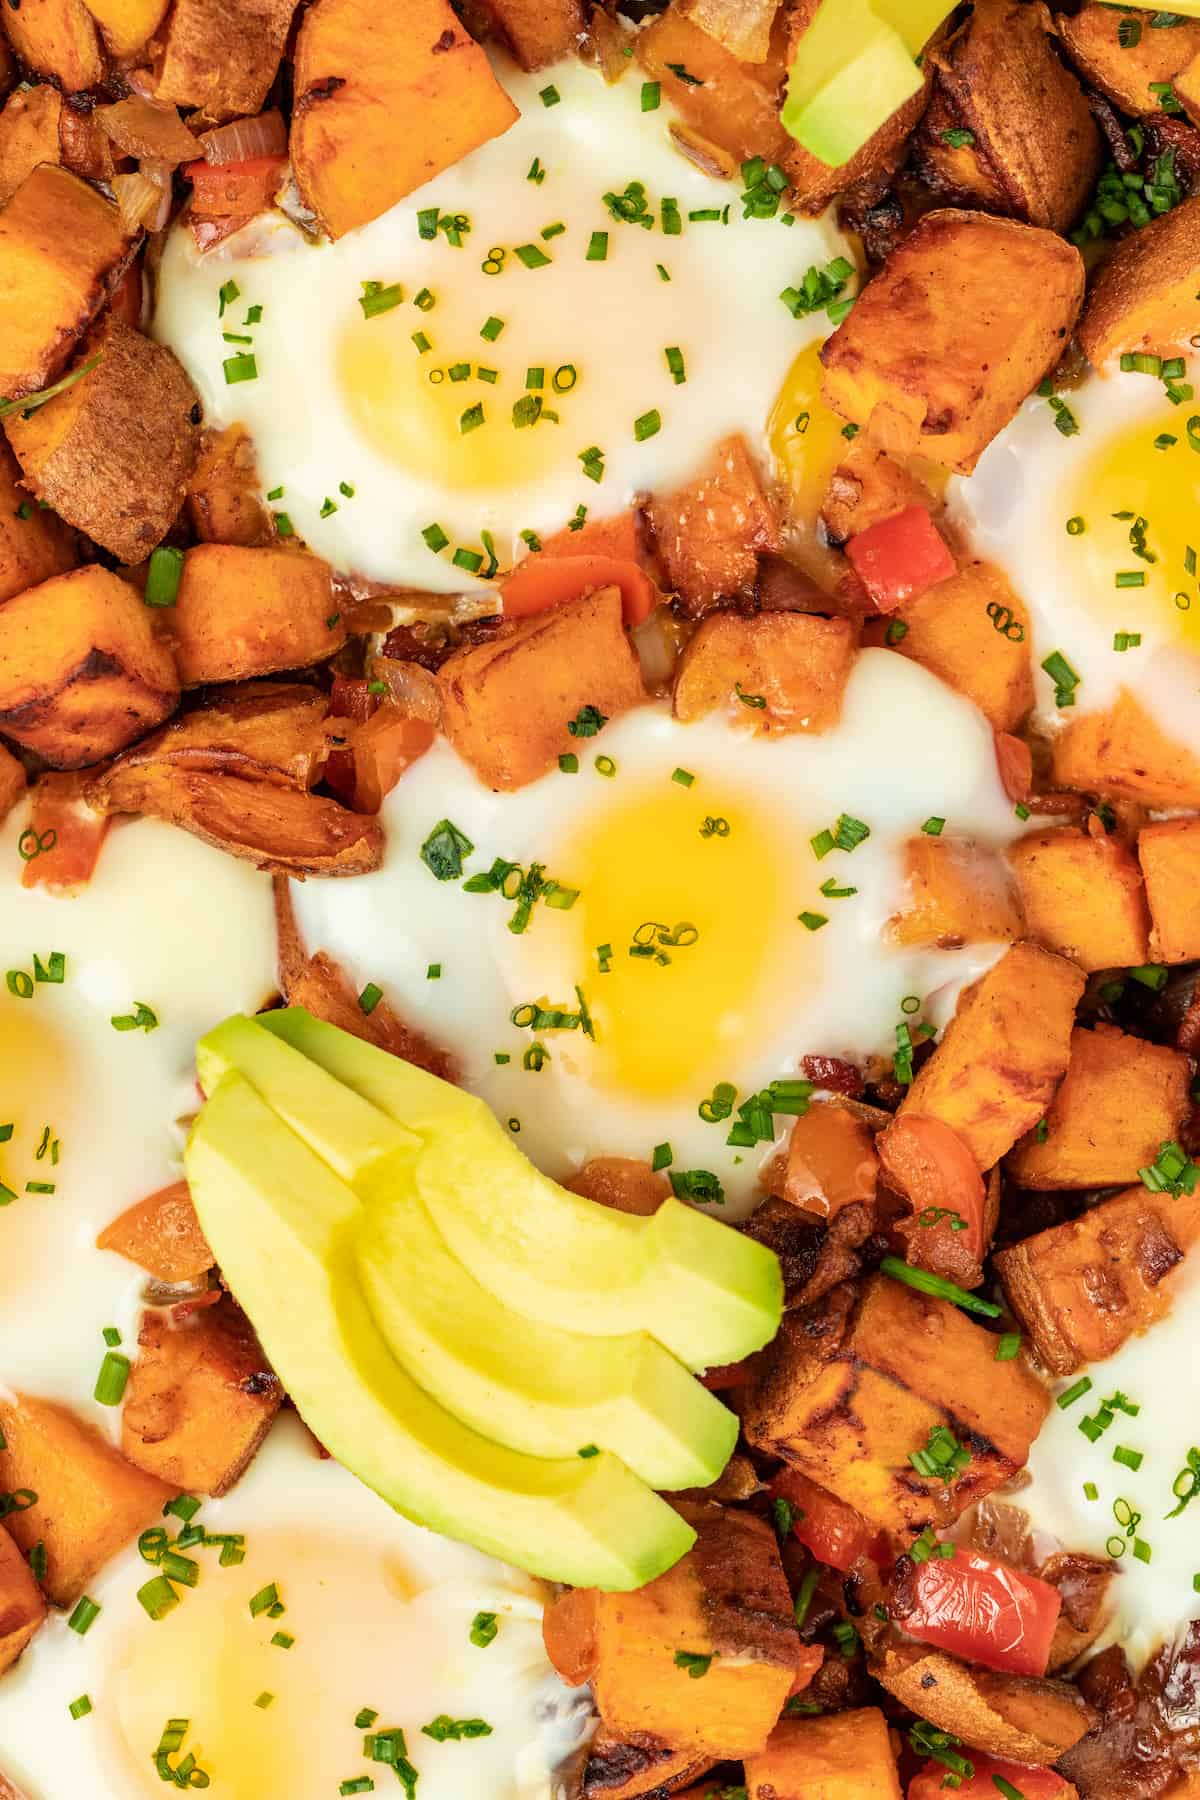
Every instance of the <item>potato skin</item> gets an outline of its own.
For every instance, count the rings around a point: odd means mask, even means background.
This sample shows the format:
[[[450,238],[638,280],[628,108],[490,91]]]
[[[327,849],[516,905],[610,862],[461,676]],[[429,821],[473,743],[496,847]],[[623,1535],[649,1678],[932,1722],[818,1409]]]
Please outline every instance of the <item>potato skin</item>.
[[[1152,28],[1148,19],[1139,19],[1142,27],[1137,45],[1122,45],[1117,35],[1124,15],[1118,9],[1090,0],[1075,13],[1057,12],[1053,27],[1066,53],[1091,86],[1098,89],[1117,106],[1135,116],[1159,111],[1159,96],[1151,91],[1151,84],[1169,82],[1200,53],[1200,21],[1183,18],[1169,29]]]
[[[137,592],[121,579],[95,564],[53,578],[0,603],[0,731],[43,756],[54,768],[77,769],[112,755],[165,719],[178,704],[179,685],[170,651],[154,636],[152,618]]]
[[[76,566],[77,559],[75,535],[50,511],[37,507],[19,487],[20,470],[8,445],[0,440],[0,603]]]
[[[157,97],[169,103],[198,108],[205,118],[219,120],[260,111],[277,71],[297,0],[176,0],[167,28],[158,74]]]
[[[926,214],[864,289],[850,313],[822,349],[824,400],[838,413],[863,427],[886,428],[889,440],[959,473],[970,473],[986,447],[1060,357],[1074,325],[1083,296],[1084,272],[1080,253],[1052,232],[978,212],[943,209]]]
[[[105,65],[93,17],[81,0],[23,0],[18,9],[5,8],[4,29],[19,59],[37,72],[52,79],[67,94],[92,87],[104,79]]]
[[[701,718],[722,707],[740,722],[767,733],[823,732],[836,724],[857,647],[857,630],[848,619],[828,619],[812,614],[778,612],[749,615],[721,611],[705,618],[683,654],[675,676],[674,715],[685,722]],[[740,692],[766,704],[753,707],[740,700]]]
[[[323,560],[299,550],[279,547],[250,548],[223,544],[201,544],[187,551],[174,607],[165,610],[164,625],[171,637],[183,687],[218,681],[234,681],[306,666],[336,653],[348,635],[334,600],[330,568]]]
[[[1096,272],[1078,328],[1079,343],[1093,366],[1099,369],[1125,351],[1169,355],[1182,348],[1186,355],[1188,339],[1200,328],[1200,309],[1194,272],[1200,259],[1200,197],[1189,199],[1123,240]]]
[[[1081,715],[1054,739],[1052,747],[1052,778],[1055,785],[1088,793],[1097,793],[1162,808],[1200,808],[1200,755],[1164,731],[1129,690],[1123,689],[1110,709]]]
[[[885,1716],[874,1706],[823,1717],[780,1720],[763,1752],[746,1760],[746,1800],[805,1800],[808,1795],[819,1794],[822,1800],[903,1800],[898,1771]]]
[[[1145,827],[1138,836],[1138,855],[1145,882],[1151,918],[1150,956],[1155,962],[1174,964],[1200,959],[1200,818],[1183,818],[1163,821]]]
[[[782,533],[744,439],[734,435],[719,444],[700,473],[683,488],[652,500],[648,513],[669,586],[675,590],[684,612],[699,618],[721,600],[752,590],[757,573],[759,554],[780,549]]]
[[[303,683],[243,682],[213,693],[205,706],[187,712],[141,742],[121,759],[127,771],[149,762],[166,761],[178,769],[216,774],[308,792],[321,779],[330,750],[329,697],[318,688]]]
[[[1141,875],[1132,852],[1118,837],[1094,837],[1073,827],[1057,827],[1024,835],[1008,850],[1008,860],[1021,892],[1029,937],[1046,949],[1071,958],[1086,972],[1121,966],[1138,966],[1149,960],[1147,904]]]
[[[1072,1684],[1063,1680],[1004,1674],[967,1665],[951,1655],[916,1644],[903,1644],[888,1648],[871,1670],[888,1692],[934,1724],[994,1756],[1036,1766],[1052,1764],[1097,1722],[1097,1716]]]
[[[202,542],[230,544],[245,547],[262,547],[274,539],[270,518],[261,500],[254,446],[244,426],[236,423],[219,432],[203,431],[199,454],[188,484],[186,504],[188,518],[196,535]]]

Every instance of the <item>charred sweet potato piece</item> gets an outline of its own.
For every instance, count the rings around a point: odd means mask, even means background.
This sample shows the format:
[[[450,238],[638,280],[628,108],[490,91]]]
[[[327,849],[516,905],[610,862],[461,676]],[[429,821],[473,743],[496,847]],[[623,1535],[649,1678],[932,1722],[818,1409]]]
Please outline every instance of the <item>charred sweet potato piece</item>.
[[[903,1800],[898,1771],[886,1720],[878,1707],[869,1707],[814,1718],[781,1720],[762,1753],[746,1760],[746,1800],[864,1800]]]
[[[264,1439],[282,1402],[282,1386],[266,1361],[251,1324],[228,1295],[216,1305],[197,1310],[178,1326],[161,1310],[143,1313],[136,1357],[129,1376],[122,1416],[122,1451],[129,1461],[181,1490],[217,1495],[227,1492],[243,1474]]]
[[[1200,198],[1191,199],[1127,237],[1101,266],[1092,282],[1078,330],[1079,342],[1092,365],[1098,369],[1123,352],[1146,352],[1168,356],[1181,347],[1187,352],[1187,341],[1200,327],[1200,302],[1193,276],[1200,253]]]
[[[215,1260],[198,1221],[186,1181],[179,1181],[159,1190],[128,1208],[96,1237],[97,1248],[111,1250],[140,1266],[160,1282],[172,1285],[192,1282],[212,1268]]]
[[[403,9],[377,6],[373,0],[319,0],[305,15],[297,40],[294,70],[295,107],[291,133],[291,159],[301,194],[333,239],[373,219],[483,143],[507,130],[519,114],[492,72],[485,53],[461,25],[448,0],[409,0]],[[409,126],[399,140],[393,127],[397,117]]]
[[[690,128],[736,164],[758,155],[768,163],[783,163],[792,140],[779,121],[778,89],[784,67],[773,58],[751,64],[743,63],[674,6],[650,22],[634,39],[635,53],[647,75],[661,84],[662,93]],[[694,80],[685,80],[678,70],[683,69]]]
[[[60,121],[63,110],[62,96],[53,85],[42,84],[35,87],[20,89],[9,96],[0,114],[0,205],[4,204],[33,170],[42,163],[58,163],[62,160],[60,142]]]
[[[215,681],[232,681],[305,666],[332,655],[346,640],[346,627],[334,602],[330,567],[316,556],[288,548],[252,548],[223,544],[201,544],[187,551],[175,603],[166,618],[183,687]]]
[[[54,1605],[65,1606],[77,1596],[103,1564],[155,1518],[177,1490],[130,1464],[102,1436],[68,1409],[45,1399],[20,1394],[0,1399],[0,1430],[6,1443],[0,1451],[0,1491],[31,1490],[38,1498],[27,1509],[9,1514],[6,1524],[19,1549],[27,1555],[39,1541],[45,1546],[47,1572],[41,1586]]]
[[[45,1600],[25,1558],[8,1532],[0,1525],[0,1674],[14,1663],[45,1620],[47,1610]]]
[[[59,395],[25,416],[16,413],[7,423],[8,439],[22,466],[24,487],[126,564],[142,561],[161,541],[177,516],[198,450],[198,394],[173,351],[111,317],[86,343],[79,366],[88,370]]]
[[[1083,297],[1083,264],[1078,252],[1053,232],[974,212],[939,210],[925,215],[868,285],[822,351],[825,402],[894,450],[915,451],[956,472],[971,473],[980,455],[1061,356]],[[1026,303],[1031,291],[1040,297],[1036,309]]]
[[[100,126],[97,115],[103,109],[87,106],[88,96],[79,96],[78,103],[66,102],[61,113],[59,130],[62,165],[89,182],[110,182],[120,165],[121,160],[112,143]],[[140,314],[130,318],[121,300],[130,293],[130,275],[135,265],[131,262],[113,292],[110,304],[112,314],[135,326],[140,323]],[[137,291],[140,296],[140,271],[137,278]]]
[[[1166,1314],[1171,1302],[1170,1289],[1161,1286],[1200,1234],[1200,1196],[1153,1194],[1140,1184],[1096,1204],[1080,1217],[1040,1232],[997,1254],[996,1261],[1011,1307],[1032,1339],[1038,1358],[1053,1375],[1066,1376],[1085,1364],[1110,1357],[1133,1333],[1142,1331]]]
[[[329,697],[317,688],[298,683],[246,683],[215,694],[210,704],[184,715],[140,743],[121,760],[126,770],[150,762],[166,761],[178,769],[225,775],[306,792],[320,780],[329,750]]]
[[[259,112],[275,77],[295,7],[295,0],[176,0],[166,29],[156,92],[160,100],[199,110],[205,118],[220,119]]]
[[[23,0],[18,8],[5,10],[4,28],[16,53],[28,67],[51,79],[67,94],[92,87],[104,79],[105,65],[92,15],[81,0]]]
[[[969,19],[948,42],[930,53],[936,70],[934,97],[917,139],[917,165],[930,186],[961,204],[974,205],[1057,231],[1065,231],[1078,217],[1100,168],[1101,138],[1078,81],[1058,60],[1047,33],[1050,17],[1042,7],[1013,0],[977,0]]]
[[[907,469],[860,435],[844,450],[832,474],[821,507],[821,518],[831,542],[841,545],[854,536],[913,506],[931,507],[930,491]]]
[[[1151,26],[1151,18],[1089,0],[1074,13],[1056,12],[1053,27],[1069,58],[1089,83],[1123,110],[1134,115],[1157,112],[1161,93],[1152,92],[1152,84],[1168,83],[1200,53],[1200,21],[1178,18],[1169,30]],[[1131,16],[1139,29],[1120,35],[1122,20]]]
[[[779,1257],[785,1286],[785,1302],[789,1310],[808,1306],[859,1274],[863,1261],[859,1251],[874,1230],[875,1213],[866,1201],[844,1205],[827,1220],[773,1191],[786,1182],[786,1161],[778,1159],[784,1170],[777,1183],[768,1164],[767,1195],[741,1230],[770,1249]]]
[[[1107,710],[1084,714],[1054,738],[1052,748],[1052,774],[1056,786],[1132,800],[1152,807],[1200,808],[1200,757],[1182,739],[1173,738],[1127,689]]]
[[[906,902],[888,921],[887,934],[893,943],[955,949],[967,943],[1016,939],[1023,935],[1023,917],[1014,881],[999,854],[968,839],[923,834],[905,841],[902,852]]]
[[[19,486],[19,468],[7,444],[0,442],[0,603],[74,567],[77,559],[74,536],[52,512],[36,506]]]
[[[443,700],[443,729],[451,744],[489,786],[511,792],[546,773],[576,742],[567,728],[584,706],[595,706],[607,719],[621,714],[645,698],[638,662],[623,628],[621,594],[617,588],[605,588],[502,628],[483,642],[454,652],[437,672]]]
[[[1157,962],[1171,964],[1200,959],[1200,818],[1166,820],[1146,826],[1139,834],[1138,852],[1151,918],[1150,956]],[[1135,966],[1146,958],[1130,957],[1124,960]]]
[[[1022,1186],[1040,1189],[1105,1187],[1136,1181],[1139,1169],[1153,1163],[1163,1142],[1176,1139],[1189,1109],[1190,1062],[1183,1053],[1129,1035],[1101,1022],[1093,1030],[1075,1029],[1067,1072],[1046,1113],[1044,1127],[1022,1139],[1008,1159],[1008,1171]]]
[[[26,590],[0,603],[0,730],[59,768],[77,768],[108,757],[167,717],[178,702],[178,684],[170,651],[155,638],[150,613],[134,588],[98,565],[89,565]]]
[[[679,1501],[678,1510],[698,1532],[697,1544],[673,1569],[634,1593],[596,1593],[594,1693],[605,1727],[622,1737],[642,1733],[681,1752],[736,1759],[762,1750],[789,1693],[799,1662],[799,1646],[790,1597],[774,1535],[764,1520],[705,1501]],[[701,1680],[690,1672],[706,1662]],[[680,1656],[700,1659],[688,1665]]]
[[[836,1494],[878,1527],[918,1532],[928,1525],[944,1525],[1009,1478],[1024,1463],[1050,1402],[1041,1383],[1018,1362],[996,1363],[994,1337],[948,1302],[928,1297],[883,1275],[875,1275],[859,1291],[844,1285],[804,1314],[789,1312],[774,1343],[763,1353],[743,1411],[743,1428],[752,1445],[782,1459]],[[936,1426],[948,1429],[970,1450],[970,1462],[950,1482],[919,1476],[910,1460]]]
[[[822,732],[836,724],[857,646],[857,630],[848,619],[789,612],[760,613],[748,616],[725,611],[705,617],[686,649],[677,668],[674,691],[674,715],[687,723],[721,709],[765,732]]]
[[[592,1740],[582,1779],[581,1800],[666,1800],[688,1800],[683,1790],[713,1767],[713,1759],[665,1747],[641,1732],[625,1739],[609,1731],[601,1724]]]
[[[1025,942],[1014,945],[986,975],[961,995],[955,1015],[905,1096],[899,1112],[933,1116],[948,1124],[971,1150],[981,1171],[991,1169],[1022,1135],[1043,1117],[1068,1063],[1075,1007],[1084,990],[1084,976],[1075,965]]]
[[[622,1212],[643,1216],[655,1214],[671,1190],[665,1175],[654,1170],[649,1163],[622,1157],[600,1157],[590,1159],[564,1184],[573,1192]]]
[[[722,441],[699,476],[677,492],[654,499],[648,511],[669,586],[675,590],[687,614],[698,617],[722,599],[749,591],[754,585],[759,554],[780,548],[780,528],[743,439],[736,436]]]
[[[521,68],[532,71],[576,52],[587,28],[582,0],[476,0],[489,24],[507,43]]]
[[[885,644],[929,670],[976,704],[996,731],[1014,732],[1032,708],[1034,695],[1028,612],[999,567],[980,561],[965,563],[955,575],[902,605],[897,616],[905,631],[897,642],[887,639],[887,621],[869,621],[865,634],[867,644]],[[998,630],[995,621],[1008,619],[1007,630]]]
[[[1035,1766],[1053,1763],[1096,1723],[1096,1715],[1072,1684],[1062,1680],[1004,1674],[968,1665],[943,1652],[914,1645],[888,1647],[872,1672],[889,1693],[932,1723],[992,1755]]]
[[[1085,971],[1122,966],[1139,966],[1148,960],[1148,914],[1142,878],[1133,852],[1117,837],[1093,836],[1070,826],[1029,833],[1012,846],[1007,856],[1020,890],[1029,937],[1046,948],[1070,957]]]
[[[130,58],[153,37],[166,13],[170,0],[87,0],[88,10],[99,25],[110,52],[117,58]]]
[[[35,168],[0,211],[0,395],[19,398],[44,388],[62,373],[78,336],[88,327],[123,273],[132,247],[115,205],[74,175],[49,163]]]
[[[187,514],[197,537],[203,542],[252,547],[267,545],[272,539],[271,521],[261,501],[254,447],[245,427],[236,423],[219,432],[205,432],[187,490]]]

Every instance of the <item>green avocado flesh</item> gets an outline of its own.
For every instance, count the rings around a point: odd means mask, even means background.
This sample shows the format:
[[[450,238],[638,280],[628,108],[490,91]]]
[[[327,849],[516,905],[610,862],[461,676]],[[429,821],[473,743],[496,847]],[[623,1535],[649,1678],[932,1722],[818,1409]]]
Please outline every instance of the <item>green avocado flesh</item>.
[[[694,1542],[694,1532],[611,1452],[551,1459],[525,1455],[481,1436],[440,1405],[400,1367],[372,1315],[352,1265],[364,1214],[360,1200],[239,1074],[230,1071],[215,1085],[193,1128],[185,1164],[198,1217],[230,1286],[253,1321],[263,1347],[305,1421],[329,1451],[401,1513],[548,1579],[620,1591],[640,1586],[674,1564]]]
[[[941,20],[953,9],[947,0],[826,0],[801,41],[789,73],[788,96],[781,115],[784,128],[818,160],[835,169],[847,163],[894,114],[921,89],[923,78],[915,59]]]

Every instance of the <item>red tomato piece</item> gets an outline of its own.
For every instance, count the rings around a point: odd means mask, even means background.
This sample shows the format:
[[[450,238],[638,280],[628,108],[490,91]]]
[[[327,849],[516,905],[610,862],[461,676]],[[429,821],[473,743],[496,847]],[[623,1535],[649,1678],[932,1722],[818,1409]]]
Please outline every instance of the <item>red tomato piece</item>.
[[[952,1127],[931,1115],[899,1115],[877,1141],[881,1162],[889,1184],[910,1199],[915,1216],[931,1208],[957,1212],[965,1224],[964,1245],[976,1258],[983,1255],[984,1182],[973,1155]]]
[[[110,816],[93,810],[81,795],[85,777],[76,773],[44,774],[32,789],[30,825],[20,837],[19,848],[24,864],[21,884],[27,888],[39,885],[53,887],[81,885],[91,879],[111,822]]]
[[[602,588],[616,586],[621,590],[624,623],[631,627],[643,622],[655,608],[659,594],[646,572],[635,563],[602,555],[566,556],[542,556],[527,557],[504,581],[501,588],[504,613],[509,618],[528,617]]]
[[[955,561],[926,508],[916,504],[848,539],[846,555],[877,610],[890,613],[956,573]]]
[[[1060,1591],[1045,1581],[969,1549],[958,1547],[953,1558],[932,1557],[915,1570],[914,1609],[896,1620],[912,1636],[974,1663],[1005,1673],[1044,1676],[1062,1601]]]
[[[210,164],[202,159],[187,164],[181,173],[193,184],[193,209],[207,218],[226,218],[250,216],[270,208],[288,159],[282,155],[270,155],[227,164]]]
[[[1025,1800],[1079,1800],[1076,1787],[1051,1768],[1027,1766],[995,1758],[964,1745],[959,1752],[973,1764],[975,1773],[954,1790],[955,1800],[999,1800],[1006,1791],[997,1784],[997,1776]],[[948,1769],[942,1763],[931,1761],[908,1783],[907,1800],[946,1800],[946,1790],[942,1785]]]
[[[771,1484],[771,1497],[786,1499],[794,1510],[792,1532],[819,1561],[843,1573],[848,1572],[861,1555],[872,1553],[878,1547],[876,1535],[868,1522],[851,1507],[823,1489],[796,1470],[784,1470]]]

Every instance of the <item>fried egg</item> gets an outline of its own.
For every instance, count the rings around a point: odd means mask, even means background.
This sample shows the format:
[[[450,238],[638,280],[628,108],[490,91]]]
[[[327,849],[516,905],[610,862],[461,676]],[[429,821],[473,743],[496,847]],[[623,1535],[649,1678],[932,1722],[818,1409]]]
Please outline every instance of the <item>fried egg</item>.
[[[521,533],[553,533],[584,509],[598,519],[690,478],[723,435],[741,431],[762,449],[768,412],[794,355],[828,325],[823,311],[797,320],[779,296],[846,250],[830,219],[743,218],[738,187],[708,177],[672,147],[669,106],[643,111],[643,84],[633,70],[615,86],[574,60],[526,77],[504,62],[498,72],[523,114],[516,125],[375,221],[335,243],[314,244],[279,214],[257,223],[207,255],[198,255],[186,225],[174,228],[159,273],[155,334],[175,349],[198,387],[210,426],[242,421],[254,439],[262,487],[297,534],[336,566],[391,585],[457,593],[472,588],[491,542],[503,566],[525,552]]]
[[[386,859],[380,872],[349,883],[308,883],[293,889],[302,936],[340,961],[363,992],[372,986],[458,1058],[464,1076],[544,1170],[560,1180],[593,1155],[647,1157],[667,1144],[675,1173],[702,1170],[718,1177],[730,1215],[747,1210],[764,1150],[726,1143],[734,1118],[722,1114],[718,1083],[736,1087],[738,1105],[774,1081],[795,1078],[802,1055],[892,1056],[898,1025],[924,1017],[937,1028],[952,1011],[958,992],[1001,953],[997,943],[950,951],[902,949],[887,941],[887,922],[903,903],[900,847],[934,815],[946,819],[946,831],[1001,846],[1020,830],[997,776],[991,731],[973,706],[920,668],[883,650],[865,650],[855,663],[838,726],[821,734],[767,739],[724,715],[683,725],[662,705],[640,707],[578,744],[577,771],[556,771],[516,793],[492,793],[443,741],[410,770],[385,803]],[[523,922],[514,879],[491,888],[486,873],[497,865],[541,866],[549,892]],[[852,848],[817,856],[811,841],[846,817],[870,832]],[[451,832],[462,856],[461,879],[437,879],[429,852]],[[922,727],[897,741],[898,722],[917,719]]]

